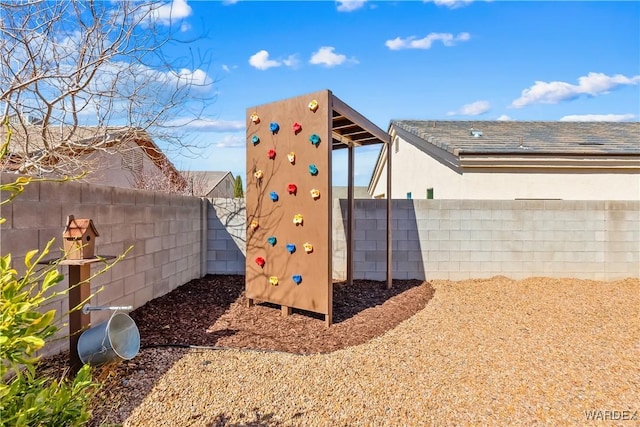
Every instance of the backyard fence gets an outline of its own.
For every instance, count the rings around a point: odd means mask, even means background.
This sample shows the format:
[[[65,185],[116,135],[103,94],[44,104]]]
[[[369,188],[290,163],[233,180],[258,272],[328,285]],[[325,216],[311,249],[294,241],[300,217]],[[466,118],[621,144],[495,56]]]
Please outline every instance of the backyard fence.
[[[523,200],[507,201],[447,200],[393,200],[392,208],[393,277],[399,279],[453,279],[480,278],[503,275],[517,279],[531,276],[566,277],[606,280],[640,276],[640,201],[561,201]],[[57,238],[55,248],[62,247],[62,232],[68,215],[92,219],[100,235],[95,243],[98,255],[119,255],[133,244],[130,254],[111,270],[92,281],[92,291],[104,287],[92,300],[92,305],[139,306],[193,279],[209,274],[245,274],[246,213],[243,199],[206,199],[87,184],[42,182],[30,184],[24,193],[13,202],[2,207],[1,216],[8,220],[0,226],[0,248],[2,254],[11,253],[18,271],[28,250],[44,247],[48,239]],[[354,279],[386,279],[386,200],[357,199],[355,203]],[[333,278],[343,280],[346,274],[346,200],[333,200]],[[44,309],[56,309],[59,314],[66,313],[68,300],[59,296]],[[91,316],[94,323],[104,320],[110,314],[97,312]],[[57,352],[68,344],[61,339],[47,351]],[[2,183],[12,181],[15,175],[2,174]]]

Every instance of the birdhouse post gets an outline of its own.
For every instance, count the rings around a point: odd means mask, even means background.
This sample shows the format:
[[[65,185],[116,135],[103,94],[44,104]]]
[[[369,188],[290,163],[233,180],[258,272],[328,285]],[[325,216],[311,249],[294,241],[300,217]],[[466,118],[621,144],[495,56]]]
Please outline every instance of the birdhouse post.
[[[95,246],[95,238],[100,236],[91,219],[77,219],[72,215],[68,215],[67,222],[63,234],[64,250],[66,254],[66,258],[70,260],[89,259],[94,258]]]

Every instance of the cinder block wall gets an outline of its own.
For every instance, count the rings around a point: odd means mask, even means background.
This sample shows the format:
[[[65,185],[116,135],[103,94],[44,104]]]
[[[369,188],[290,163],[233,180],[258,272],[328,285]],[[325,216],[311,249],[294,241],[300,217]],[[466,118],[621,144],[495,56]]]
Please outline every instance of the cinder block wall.
[[[640,201],[483,201],[461,200],[393,200],[392,207],[393,278],[448,279],[456,280],[503,275],[514,278],[536,276],[581,278],[599,280],[612,280],[628,277],[640,277]],[[386,200],[355,200],[354,277],[378,280],[386,279]],[[334,278],[344,279],[346,273],[345,232],[346,200],[335,200],[333,213],[334,229]]]
[[[2,206],[1,216],[8,220],[0,226],[0,248],[2,254],[12,253],[14,268],[24,272],[24,256],[28,250],[42,249],[51,238],[56,238],[51,258],[58,255],[62,246],[62,235],[67,215],[72,214],[79,218],[92,218],[100,235],[96,241],[96,253],[102,255],[118,255],[133,246],[128,255],[110,270],[91,281],[91,288],[96,294],[90,304],[95,305],[139,306],[201,275],[201,255],[203,240],[202,200],[197,198],[71,182],[61,183],[41,182],[28,185],[24,193],[9,204]],[[49,302],[44,310],[56,309],[59,323],[67,322],[68,299],[62,295]],[[48,346],[47,353],[55,353],[68,347],[67,328],[60,331],[61,339]],[[107,319],[111,312],[94,312],[91,319],[94,324]],[[2,183],[12,182],[17,176],[2,173]],[[66,278],[58,289],[66,289],[68,285]],[[97,272],[100,268],[97,264],[92,266],[92,273]],[[67,275],[69,267],[60,267],[63,274]]]
[[[537,276],[613,280],[628,277],[640,277],[640,201],[534,201],[420,200],[393,200],[392,207],[393,278],[446,279],[457,280],[503,275],[514,278]],[[214,199],[210,202],[208,229],[207,273],[212,274],[244,274],[246,214],[242,200]],[[358,279],[386,280],[386,200],[356,199],[355,204],[354,277]],[[343,280],[346,276],[346,199],[335,199],[333,206],[333,278]]]
[[[208,210],[206,272],[210,274],[245,274],[246,238],[246,211],[244,199],[207,198]]]

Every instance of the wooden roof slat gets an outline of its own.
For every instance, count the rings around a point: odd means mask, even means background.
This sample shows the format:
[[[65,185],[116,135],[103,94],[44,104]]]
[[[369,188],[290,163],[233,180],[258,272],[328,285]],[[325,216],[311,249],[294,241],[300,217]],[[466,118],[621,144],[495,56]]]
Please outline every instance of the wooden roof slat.
[[[333,149],[344,148],[339,145],[342,143],[345,147],[367,145],[378,143],[388,143],[390,139],[389,135],[352,108],[335,96],[331,94],[332,104],[332,119]]]

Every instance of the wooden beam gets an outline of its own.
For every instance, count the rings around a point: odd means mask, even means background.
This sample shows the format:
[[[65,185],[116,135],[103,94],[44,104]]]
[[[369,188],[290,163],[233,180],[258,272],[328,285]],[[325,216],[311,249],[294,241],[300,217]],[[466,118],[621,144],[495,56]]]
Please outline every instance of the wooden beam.
[[[353,258],[354,222],[354,161],[354,148],[351,144],[348,148],[348,173],[347,222],[347,247],[346,260],[347,264],[346,268],[347,278],[347,284],[352,287],[353,283],[353,272],[354,262]]]
[[[387,190],[386,188],[387,196],[387,267],[387,289],[392,289],[392,214],[392,153],[392,142],[390,138],[386,143],[387,149]]]

